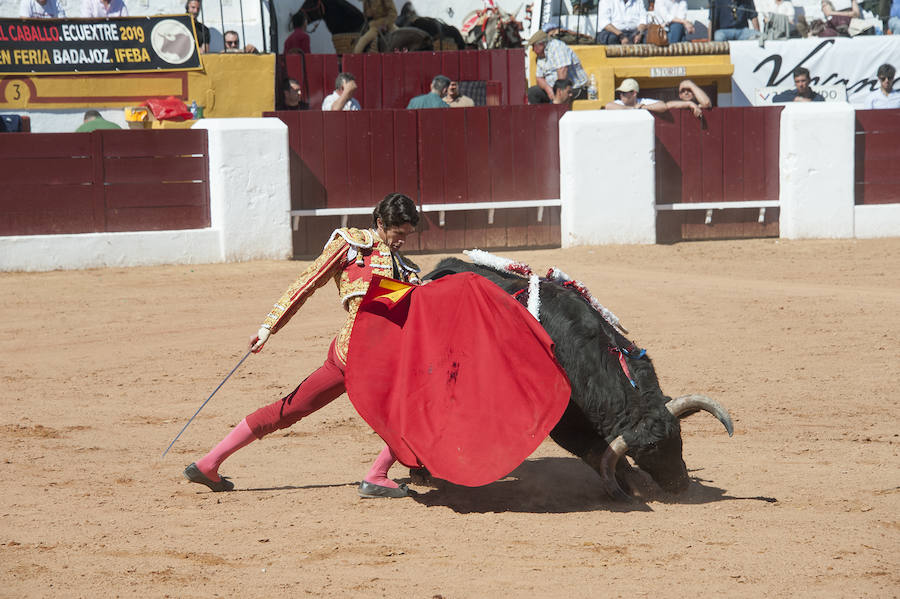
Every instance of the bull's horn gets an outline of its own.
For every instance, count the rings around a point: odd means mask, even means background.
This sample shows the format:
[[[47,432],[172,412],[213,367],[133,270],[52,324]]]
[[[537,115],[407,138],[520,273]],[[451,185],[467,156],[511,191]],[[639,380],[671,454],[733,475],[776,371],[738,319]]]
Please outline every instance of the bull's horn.
[[[602,483],[607,494],[615,499],[623,501],[627,501],[631,499],[621,488],[618,483],[615,476],[616,467],[618,460],[628,451],[628,446],[621,434],[611,442],[600,459],[600,471]]]
[[[716,401],[706,396],[697,394],[682,396],[671,400],[665,405],[672,415],[678,418],[683,414],[693,410],[703,410],[708,412],[715,416],[725,427],[730,437],[733,436],[733,426],[732,421],[728,412],[723,406]]]

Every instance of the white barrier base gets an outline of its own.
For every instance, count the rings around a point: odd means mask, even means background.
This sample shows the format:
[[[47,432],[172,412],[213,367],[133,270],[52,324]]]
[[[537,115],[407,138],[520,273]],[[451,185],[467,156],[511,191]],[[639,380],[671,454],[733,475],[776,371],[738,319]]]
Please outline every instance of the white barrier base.
[[[900,237],[900,204],[866,205],[854,206],[855,218],[855,237],[859,239],[889,237]]]
[[[143,266],[166,264],[193,264],[223,262],[219,231],[208,229],[194,230],[106,233],[58,235],[10,236],[0,237],[0,271],[42,271],[110,267]]]

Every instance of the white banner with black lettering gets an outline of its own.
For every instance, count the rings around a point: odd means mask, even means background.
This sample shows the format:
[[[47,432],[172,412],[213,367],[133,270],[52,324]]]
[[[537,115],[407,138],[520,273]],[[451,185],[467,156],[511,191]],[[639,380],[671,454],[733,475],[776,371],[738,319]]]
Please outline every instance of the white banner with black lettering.
[[[735,70],[732,76],[732,106],[759,105],[755,96],[769,92],[766,88],[775,88],[782,91],[794,88],[792,73],[796,67],[805,67],[811,72],[811,88],[815,90],[817,85],[835,86],[842,85],[846,86],[848,101],[853,104],[862,105],[869,94],[878,88],[876,72],[880,64],[889,63],[900,69],[900,36],[862,36],[854,38],[810,38],[785,41],[767,41],[762,48],[757,41],[730,42],[730,58]],[[900,88],[899,80],[895,85],[895,89]]]

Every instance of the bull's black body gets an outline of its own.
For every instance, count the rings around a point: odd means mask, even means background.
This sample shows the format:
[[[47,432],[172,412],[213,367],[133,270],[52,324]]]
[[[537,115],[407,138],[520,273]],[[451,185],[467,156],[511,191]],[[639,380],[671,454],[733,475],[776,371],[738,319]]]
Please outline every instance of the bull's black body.
[[[549,435],[556,443],[582,459],[599,473],[601,469],[601,457],[613,439],[621,435],[628,444],[628,455],[665,490],[675,492],[683,491],[689,483],[686,466],[682,458],[682,442],[679,421],[665,406],[670,399],[661,391],[653,365],[648,357],[625,359],[638,388],[633,387],[620,365],[618,354],[609,348],[617,346],[617,333],[576,291],[551,282],[540,282],[540,323],[554,341],[556,357],[567,373],[571,384],[572,393],[565,413]],[[453,258],[441,261],[426,278],[437,278],[459,272],[474,272],[487,278],[511,294],[526,288],[529,282],[520,276],[508,274]],[[625,475],[630,467],[624,459],[616,464],[616,477],[622,486],[629,488]]]

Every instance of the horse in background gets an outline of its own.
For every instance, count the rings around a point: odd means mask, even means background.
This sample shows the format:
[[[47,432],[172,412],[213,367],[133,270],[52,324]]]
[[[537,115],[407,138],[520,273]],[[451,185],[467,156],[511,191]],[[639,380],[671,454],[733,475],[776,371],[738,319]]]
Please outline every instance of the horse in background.
[[[411,2],[406,2],[403,6],[395,23],[399,27],[413,27],[425,31],[433,38],[435,50],[462,50],[468,48],[459,30],[455,27],[433,17],[423,17],[418,15]]]
[[[330,33],[337,53],[351,53],[356,41],[365,30],[367,25],[365,17],[359,9],[345,0],[305,0],[300,9],[305,15],[309,24],[323,20]],[[413,27],[401,27],[391,32],[378,36],[377,41],[368,51],[386,52],[399,51],[429,51],[434,49],[433,39],[426,31]]]
[[[515,17],[515,13],[508,13],[492,3],[489,7],[471,12],[464,18],[461,30],[466,43],[479,49],[490,49],[513,48],[521,47],[523,43],[521,32],[524,26]]]

